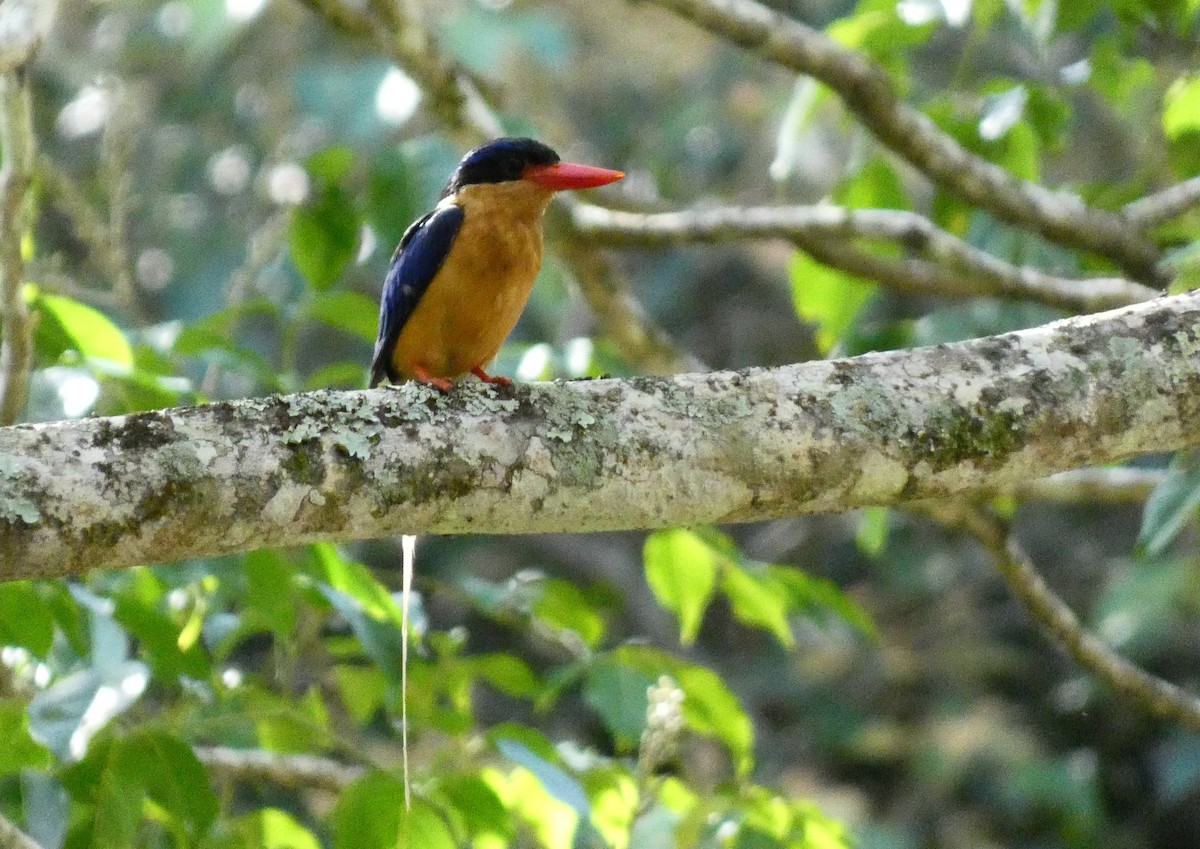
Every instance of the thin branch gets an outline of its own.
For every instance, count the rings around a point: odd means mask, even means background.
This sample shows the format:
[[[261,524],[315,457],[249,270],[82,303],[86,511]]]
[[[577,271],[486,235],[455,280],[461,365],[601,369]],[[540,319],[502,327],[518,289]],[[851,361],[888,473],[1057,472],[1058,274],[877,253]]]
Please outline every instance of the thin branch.
[[[278,211],[267,217],[249,239],[246,256],[242,264],[230,276],[227,286],[225,302],[227,307],[236,305],[244,301],[250,296],[253,286],[263,272],[280,254],[286,245],[290,216],[290,210]]]
[[[23,296],[24,264],[22,245],[29,223],[28,195],[35,152],[31,97],[26,68],[20,68],[0,74],[0,154],[4,158],[0,170],[0,336],[0,425],[11,424],[19,419],[25,408],[33,362],[33,322]]]
[[[607,242],[626,244],[663,244],[775,237],[789,240],[812,253],[823,253],[831,258],[830,264],[902,288],[955,296],[992,295],[1027,299],[1081,312],[1101,310],[1149,300],[1160,295],[1156,290],[1119,278],[1068,279],[1008,263],[966,243],[914,212],[882,209],[855,210],[832,205],[773,207],[720,207],[651,214],[618,211],[580,203],[573,208],[574,222],[582,233]],[[850,248],[824,247],[832,239],[864,238],[894,242],[933,261],[950,273],[939,273],[921,264],[904,263]]]
[[[1125,217],[1140,229],[1145,230],[1184,214],[1193,208],[1200,205],[1200,175],[1179,183],[1153,194],[1145,196],[1126,205],[1122,211]]]
[[[110,212],[109,221],[96,208],[73,178],[46,156],[40,156],[35,164],[35,175],[48,200],[56,206],[71,222],[75,233],[87,247],[89,255],[98,270],[109,282],[109,288],[119,306],[136,313],[137,298],[124,241],[123,225],[117,224],[122,228],[119,232],[112,229],[110,222],[119,222],[121,216]],[[120,195],[122,204],[127,189],[113,188]]]
[[[1175,685],[1150,674],[1121,656],[1086,630],[1068,606],[1047,584],[1028,555],[1003,523],[976,510],[940,506],[931,508],[933,514],[961,528],[976,538],[993,557],[999,570],[1014,593],[1029,613],[1078,664],[1152,714],[1177,722],[1194,731],[1200,731],[1200,699]]]
[[[966,150],[922,113],[900,100],[888,72],[867,58],[844,47],[823,34],[751,0],[651,0],[724,39],[794,71],[814,77],[834,90],[865,127],[886,145],[947,190],[1009,222],[1033,229],[1053,241],[1108,257],[1136,279],[1154,283],[1164,283],[1170,274],[1159,266],[1160,250],[1121,215],[1088,207],[1077,195],[1053,191],[1015,176]]]
[[[104,254],[114,290],[120,302],[135,318],[144,319],[145,315],[130,269],[128,222],[133,195],[133,179],[129,165],[136,152],[136,143],[145,126],[145,122],[136,105],[136,99],[115,82],[109,82],[114,103],[113,113],[104,127],[102,174],[108,197],[108,218],[105,230],[107,249]]]
[[[366,774],[366,769],[327,758],[305,755],[287,755],[261,750],[245,750],[222,747],[196,746],[194,750],[197,757],[211,772],[224,780],[254,782],[268,781],[282,787],[304,789],[315,789],[339,792]]]
[[[660,375],[706,370],[704,364],[697,358],[679,349],[669,337],[645,314],[641,304],[631,293],[628,283],[596,246],[580,236],[573,214],[551,216],[551,230],[560,237],[554,239],[556,249],[574,272],[575,279],[598,322],[601,333],[615,344],[626,361],[636,364],[645,374]],[[564,206],[573,213],[580,205],[564,199]]]
[[[554,533],[746,521],[993,492],[1053,472],[1177,449],[1200,441],[1200,297],[1198,291],[1013,333],[947,345],[747,371],[525,385],[503,390],[467,383],[444,395],[416,383],[367,391],[324,391],[133,414],[0,429],[0,579],[51,576],[284,545],[425,533]]]
[[[451,131],[475,142],[503,135],[503,127],[477,86],[465,72],[443,58],[435,48],[431,37],[407,7],[391,0],[376,0],[370,5],[384,14],[379,20],[351,8],[339,0],[299,0],[335,26],[350,35],[369,39],[397,65],[411,75],[429,99],[433,112]]]
[[[40,845],[18,828],[0,813],[0,849],[43,849]]]
[[[1073,470],[1019,484],[1006,492],[1021,498],[1064,503],[1141,503],[1165,480],[1165,472],[1160,469],[1150,469],[1131,467],[1104,467]]]

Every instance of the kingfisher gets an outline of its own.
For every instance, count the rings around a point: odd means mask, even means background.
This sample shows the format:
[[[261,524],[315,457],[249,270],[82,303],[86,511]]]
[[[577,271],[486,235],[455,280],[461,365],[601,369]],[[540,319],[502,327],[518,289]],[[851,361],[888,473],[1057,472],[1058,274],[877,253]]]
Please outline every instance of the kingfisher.
[[[595,188],[624,178],[621,171],[563,162],[553,149],[530,138],[495,138],[467,153],[453,171],[434,210],[409,226],[393,255],[382,291],[378,332],[368,385],[373,388],[385,379],[393,383],[414,379],[448,393],[457,379],[471,373],[490,384],[511,385],[510,379],[484,371],[515,325],[531,293],[542,260],[542,216],[556,191]]]

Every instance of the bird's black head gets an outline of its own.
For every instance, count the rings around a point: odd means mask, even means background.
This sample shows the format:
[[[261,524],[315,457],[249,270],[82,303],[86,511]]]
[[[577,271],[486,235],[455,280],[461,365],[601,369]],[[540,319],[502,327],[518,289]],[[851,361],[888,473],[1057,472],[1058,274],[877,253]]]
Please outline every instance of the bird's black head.
[[[467,153],[453,172],[441,196],[446,197],[469,185],[513,181],[521,179],[526,168],[531,165],[551,165],[560,162],[560,156],[548,146],[530,138],[505,137],[488,142]]]

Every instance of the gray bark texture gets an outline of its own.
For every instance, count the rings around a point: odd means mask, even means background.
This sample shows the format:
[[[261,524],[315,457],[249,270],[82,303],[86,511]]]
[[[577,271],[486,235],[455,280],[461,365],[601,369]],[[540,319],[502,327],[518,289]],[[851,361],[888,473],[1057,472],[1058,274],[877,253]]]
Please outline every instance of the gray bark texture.
[[[948,345],[749,371],[527,385],[504,389],[468,382],[444,396],[416,383],[367,391],[321,391],[135,414],[0,429],[0,579],[60,575],[322,540],[341,541],[397,534],[567,532],[751,521],[796,514],[982,493],[1072,468],[1200,443],[1200,291],[1017,332]]]

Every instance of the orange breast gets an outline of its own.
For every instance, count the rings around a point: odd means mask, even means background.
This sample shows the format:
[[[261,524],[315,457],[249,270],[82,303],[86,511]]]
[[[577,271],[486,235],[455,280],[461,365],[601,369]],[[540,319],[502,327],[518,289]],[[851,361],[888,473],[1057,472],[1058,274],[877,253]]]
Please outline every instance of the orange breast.
[[[455,378],[490,363],[514,327],[528,299],[542,262],[542,215],[552,193],[531,183],[519,182],[470,186],[459,192],[455,201],[464,208],[464,219],[449,254],[399,335],[392,357],[393,366],[405,378],[415,377],[414,367],[419,365],[433,376]]]

